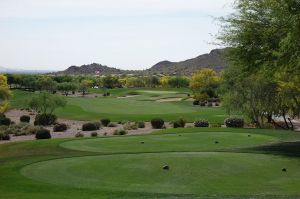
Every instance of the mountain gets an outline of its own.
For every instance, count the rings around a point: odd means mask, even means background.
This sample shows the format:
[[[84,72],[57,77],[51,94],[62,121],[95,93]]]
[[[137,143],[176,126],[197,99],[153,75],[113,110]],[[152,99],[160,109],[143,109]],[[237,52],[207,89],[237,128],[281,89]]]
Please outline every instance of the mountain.
[[[55,74],[78,75],[91,75],[98,74],[102,75],[115,74],[146,74],[144,75],[151,74],[174,75],[189,75],[198,70],[202,68],[211,68],[218,72],[224,70],[227,64],[223,56],[226,49],[215,49],[208,54],[204,54],[194,58],[179,62],[163,61],[156,64],[150,68],[144,71],[138,70],[132,71],[134,70],[124,70],[118,69],[95,63],[87,65],[77,66],[70,66],[67,70],[62,71]]]
[[[201,69],[202,68],[210,68],[218,72],[224,70],[227,65],[227,64],[224,58],[224,54],[226,50],[227,49],[214,49],[216,50],[212,50],[209,54],[204,54],[194,58],[179,62],[177,62],[163,61],[156,64],[146,71],[151,74],[156,74],[173,75],[177,74],[178,75],[189,75],[194,72]]]
[[[84,75],[101,74],[105,75],[112,74],[122,74],[126,72],[122,70],[114,68],[99,64],[95,63],[93,63],[89,65],[75,66],[71,66],[67,69],[64,71],[58,72],[59,74],[63,74],[80,75]]]

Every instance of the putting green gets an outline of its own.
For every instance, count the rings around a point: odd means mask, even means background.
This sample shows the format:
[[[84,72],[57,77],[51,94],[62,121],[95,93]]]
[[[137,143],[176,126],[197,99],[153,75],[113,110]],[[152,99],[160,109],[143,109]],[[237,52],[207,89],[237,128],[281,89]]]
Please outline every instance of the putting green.
[[[150,193],[196,194],[203,195],[251,195],[270,194],[275,195],[300,194],[300,189],[295,185],[300,183],[300,160],[269,155],[238,153],[196,152],[188,153],[159,153],[91,156],[60,159],[41,162],[24,167],[21,172],[24,176],[41,182],[70,187],[94,189],[101,190],[124,191]],[[169,165],[171,170],[162,170],[163,165]],[[281,168],[287,168],[287,172],[283,172]]]
[[[250,138],[247,133],[215,132],[201,132],[197,133],[170,134],[158,135],[136,136],[104,138],[78,140],[65,142],[60,145],[68,149],[85,151],[109,153],[118,153],[163,152],[175,152],[204,151],[209,151],[242,147],[246,147],[273,142],[278,140],[278,138],[266,135],[252,134]]]

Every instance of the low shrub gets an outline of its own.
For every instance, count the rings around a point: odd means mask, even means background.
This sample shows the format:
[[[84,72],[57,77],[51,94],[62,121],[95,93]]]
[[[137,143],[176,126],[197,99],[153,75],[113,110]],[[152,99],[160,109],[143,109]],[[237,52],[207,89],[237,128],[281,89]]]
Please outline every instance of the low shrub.
[[[98,128],[96,124],[94,123],[86,123],[82,125],[82,131],[93,131],[98,130]]]
[[[0,118],[5,118],[6,117],[4,113],[0,113]]]
[[[178,120],[173,123],[173,127],[176,128],[184,128],[186,123],[186,120],[182,118],[179,118]]]
[[[21,132],[25,135],[32,135],[36,134],[36,133],[39,128],[40,127],[36,127],[31,125],[27,125],[21,128]]]
[[[194,122],[194,126],[197,127],[209,127],[209,122],[206,120],[198,120]]]
[[[206,105],[206,103],[204,102],[200,102],[200,104],[198,104],[202,107],[205,107]]]
[[[133,123],[129,122],[125,124],[124,127],[125,130],[137,130],[138,128],[137,124],[135,123]]]
[[[199,105],[200,102],[198,100],[194,100],[193,103],[193,105]]]
[[[108,126],[108,124],[112,121],[109,119],[105,118],[100,120],[102,125],[106,127]]]
[[[0,125],[10,126],[9,125],[11,124],[11,120],[8,118],[4,117],[0,117]]]
[[[84,134],[81,132],[77,132],[75,135],[76,138],[84,137]]]
[[[98,135],[98,133],[96,132],[92,132],[91,135],[91,137],[97,137]]]
[[[40,114],[36,115],[34,123],[34,125],[41,126],[48,126],[54,124],[55,124],[56,120],[57,120],[57,116],[52,114]]]
[[[99,122],[94,122],[93,123],[96,127],[98,131],[101,127],[101,123]]]
[[[4,132],[0,132],[0,140],[4,140],[2,141],[6,140],[10,140],[10,135]]]
[[[218,123],[213,123],[215,124],[210,124],[210,127],[213,128],[218,128],[222,127],[222,124]]]
[[[138,128],[145,128],[145,122],[139,121],[141,122],[136,122]]]
[[[56,124],[55,124],[53,128],[53,132],[63,132],[67,130],[68,128],[68,126],[64,123],[58,123]]]
[[[108,127],[116,127],[118,126],[114,123],[109,123]]]
[[[207,105],[208,107],[212,107],[213,105],[213,103],[212,102],[208,102]]]
[[[226,122],[224,122],[227,127],[234,128],[243,128],[244,126],[244,119],[240,118],[229,118],[224,121]]]
[[[119,129],[115,130],[113,134],[116,135],[126,135],[128,132],[126,130],[122,129]]]
[[[219,103],[215,103],[216,108],[217,107],[220,106]]]
[[[275,129],[275,126],[271,123],[265,123],[264,125],[263,123],[263,128],[266,129]]]
[[[20,118],[20,122],[27,123],[31,122],[30,121],[30,116],[26,115],[22,115]]]
[[[41,128],[37,130],[35,137],[37,139],[50,139],[51,137],[50,131],[47,129]]]
[[[155,129],[162,129],[164,126],[164,120],[159,118],[155,118],[157,119],[152,119],[151,122],[152,128]]]

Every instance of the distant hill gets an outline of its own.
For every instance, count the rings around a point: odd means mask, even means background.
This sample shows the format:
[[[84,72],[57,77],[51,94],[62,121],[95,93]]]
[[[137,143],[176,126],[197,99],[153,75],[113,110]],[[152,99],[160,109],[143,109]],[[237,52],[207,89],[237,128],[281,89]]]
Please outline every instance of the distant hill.
[[[216,71],[223,71],[227,64],[223,56],[226,49],[214,49],[216,50],[212,50],[209,54],[204,54],[194,58],[179,62],[162,61],[151,67],[150,69],[146,70],[148,73],[153,74],[160,74],[171,75],[176,74],[185,75],[189,75],[194,72],[201,69],[202,68],[211,68]]]
[[[118,69],[110,67],[95,63],[93,63],[89,65],[76,66],[72,66],[67,69],[64,71],[59,72],[57,73],[62,74],[81,75],[85,75],[98,74],[102,74],[106,75],[111,74],[121,74],[125,72],[125,71]]]
[[[91,75],[98,74],[102,75],[115,74],[151,74],[174,75],[189,75],[198,70],[202,68],[211,68],[218,72],[223,70],[227,65],[223,55],[226,49],[216,49],[207,54],[201,55],[195,58],[179,62],[163,61],[156,64],[150,68],[144,71],[138,70],[132,71],[134,70],[124,70],[118,69],[95,63],[87,65],[77,66],[72,66],[65,70],[55,74],[81,75]]]

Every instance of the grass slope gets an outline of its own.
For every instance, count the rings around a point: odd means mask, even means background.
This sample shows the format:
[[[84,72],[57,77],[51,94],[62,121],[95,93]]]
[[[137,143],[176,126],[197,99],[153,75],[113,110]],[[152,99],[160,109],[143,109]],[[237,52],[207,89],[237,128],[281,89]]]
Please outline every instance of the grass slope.
[[[300,164],[298,156],[290,145],[288,152],[289,156],[280,156],[271,154],[284,154],[283,141],[299,140],[300,135],[292,132],[264,130],[240,129],[174,129],[157,132],[153,135],[144,136],[86,139],[59,139],[13,143],[0,145],[0,198],[32,199],[41,198],[49,199],[64,198],[68,199],[87,198],[198,198],[206,199],[217,198],[235,199],[240,198],[295,198],[299,193],[298,189]],[[78,151],[86,149],[79,148],[75,151],[61,146],[78,144],[87,147],[86,142],[91,142],[91,147],[99,152]],[[144,148],[137,149],[131,145],[141,140],[145,141]],[[211,143],[216,137],[220,140],[220,145],[224,144],[224,148]],[[166,164],[170,165],[170,171],[163,171],[161,167]],[[280,171],[284,167],[288,169],[287,173]],[[108,149],[111,139],[114,146]],[[294,150],[300,147],[294,142]],[[275,141],[281,142],[277,148]],[[269,156],[261,153],[271,153]],[[251,133],[251,137],[245,136]],[[166,151],[178,151],[172,153]],[[183,136],[178,136],[179,132]],[[180,152],[185,150],[190,152]]]
[[[185,118],[191,122],[197,119],[206,119],[213,123],[222,123],[227,116],[226,112],[220,107],[215,107],[211,108],[205,107],[198,107],[192,106],[192,102],[188,101],[170,102],[157,102],[158,99],[179,97],[184,99],[186,96],[186,90],[182,89],[172,89],[168,90],[154,89],[111,89],[112,96],[107,98],[101,97],[96,98],[80,97],[66,97],[68,103],[66,107],[57,110],[56,113],[59,117],[80,120],[98,120],[101,118],[109,118],[114,121],[149,121],[154,118],[159,117],[169,121],[175,120],[181,117]],[[27,104],[33,93],[30,93],[16,90],[11,100],[11,106],[14,108],[23,108],[27,106]],[[117,98],[121,96],[125,96],[131,93],[138,94],[138,96],[130,98]],[[104,92],[100,89],[93,89],[92,92]]]

